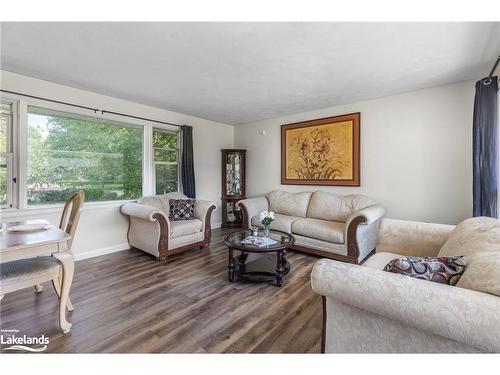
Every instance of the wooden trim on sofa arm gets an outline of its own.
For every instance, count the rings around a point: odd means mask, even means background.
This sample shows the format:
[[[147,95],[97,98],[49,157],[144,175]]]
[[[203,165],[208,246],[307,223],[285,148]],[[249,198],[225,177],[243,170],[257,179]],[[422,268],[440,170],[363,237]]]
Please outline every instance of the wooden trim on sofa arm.
[[[347,229],[347,255],[351,258],[356,259],[356,264],[358,263],[359,253],[359,249],[356,236],[357,230],[359,225],[365,222],[365,218],[362,216],[358,216],[353,219],[350,223]]]
[[[246,209],[245,205],[241,204],[238,203],[238,207],[239,206],[242,213],[242,229],[249,229],[251,225],[250,218],[249,217],[247,207]]]
[[[211,216],[216,206],[212,205],[208,209],[206,213],[205,220],[205,225],[204,236],[203,240],[195,243],[185,245],[178,248],[172,250],[168,250],[169,230],[168,223],[164,215],[158,213],[153,215],[153,218],[157,220],[160,226],[160,238],[158,244],[158,252],[159,256],[155,258],[159,261],[166,261],[169,255],[173,255],[197,247],[206,247],[210,244],[211,238]]]
[[[158,252],[159,256],[156,258],[160,261],[163,261],[167,259],[168,246],[169,234],[169,227],[168,222],[163,214],[159,213],[152,214],[154,219],[157,220],[160,228],[160,235],[158,243]]]
[[[321,346],[321,353],[325,355],[326,349],[326,334],[327,318],[326,297],[322,295],[322,310],[323,314],[322,321],[322,325]]]

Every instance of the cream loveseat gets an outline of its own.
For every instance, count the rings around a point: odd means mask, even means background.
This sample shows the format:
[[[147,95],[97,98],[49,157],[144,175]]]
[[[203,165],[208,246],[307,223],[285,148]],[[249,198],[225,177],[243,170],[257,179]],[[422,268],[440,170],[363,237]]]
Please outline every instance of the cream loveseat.
[[[128,233],[128,238],[130,246],[152,254],[160,261],[166,260],[168,255],[178,253],[196,247],[204,247],[209,245],[211,237],[211,215],[216,206],[212,201],[196,200],[194,207],[194,220],[169,221],[170,208],[169,199],[188,199],[185,195],[178,193],[168,193],[168,194],[144,197],[136,203],[126,203],[121,208],[122,213],[129,216],[130,222]]]
[[[456,226],[402,221],[383,219],[376,254],[369,258],[363,266],[352,265],[328,260],[321,260],[315,265],[311,277],[313,290],[322,295],[324,306],[323,351],[327,353],[351,353],[500,352],[500,221],[489,218],[472,218]],[[391,260],[403,255],[422,256],[441,256],[464,255],[467,260],[467,266],[456,286],[451,286],[382,271],[383,267]]]
[[[275,190],[262,197],[246,199],[239,202],[243,217],[243,225],[246,229],[251,226],[261,226],[259,216],[262,211],[269,210],[276,214],[275,221],[271,224],[271,228],[293,234],[296,241],[292,248],[298,250],[330,258],[358,264],[364,260],[375,248],[380,221],[385,213],[384,208],[365,196],[359,195],[349,195],[341,196],[317,191],[293,193],[279,190]]]

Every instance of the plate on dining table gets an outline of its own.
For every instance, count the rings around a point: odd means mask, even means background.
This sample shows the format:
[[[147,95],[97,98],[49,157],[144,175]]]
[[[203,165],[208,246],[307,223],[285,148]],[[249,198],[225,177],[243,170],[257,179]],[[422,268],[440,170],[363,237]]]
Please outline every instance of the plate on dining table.
[[[45,223],[31,223],[29,224],[23,224],[10,227],[7,228],[7,231],[12,232],[33,232],[42,231],[48,229],[49,224]]]

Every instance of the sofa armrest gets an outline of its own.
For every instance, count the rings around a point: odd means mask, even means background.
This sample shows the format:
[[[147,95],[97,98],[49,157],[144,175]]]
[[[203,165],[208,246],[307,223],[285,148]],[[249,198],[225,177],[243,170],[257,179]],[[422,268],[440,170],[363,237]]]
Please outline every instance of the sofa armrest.
[[[201,220],[203,224],[202,227],[202,231],[204,234],[204,242],[203,246],[208,246],[211,240],[212,229],[211,228],[211,218],[212,212],[216,209],[216,205],[214,202],[205,200],[196,200],[194,208],[194,214],[195,218]]]
[[[311,280],[313,290],[317,293],[342,303],[389,318],[432,334],[439,335],[487,351],[500,352],[500,298],[493,295],[413,278],[408,276],[394,274],[361,266],[324,259],[317,262],[312,271]]]
[[[216,205],[214,202],[206,200],[196,200],[194,207],[194,217],[204,222],[207,218],[207,212],[208,212],[210,208],[215,209],[216,209]]]
[[[389,252],[403,255],[414,256],[436,256],[441,248],[448,238],[455,226],[451,225],[398,220],[392,219],[383,219],[379,231],[377,247],[377,252]]]
[[[250,198],[239,201],[238,204],[242,210],[243,218],[243,228],[249,228],[251,225],[251,221],[252,217],[259,214],[263,211],[267,211],[269,206],[268,201],[266,197],[256,197],[254,198]]]
[[[348,227],[351,222],[356,218],[361,217],[363,218],[362,224],[368,225],[373,223],[383,218],[385,213],[385,207],[378,205],[373,205],[368,207],[367,207],[360,210],[356,211],[350,215],[346,222],[346,227]]]
[[[384,207],[377,205],[370,206],[352,213],[345,223],[344,234],[346,241],[347,251],[347,255],[351,263],[360,263],[374,250],[377,244],[377,237],[379,228],[379,224],[385,213]]]
[[[126,203],[121,208],[122,213],[129,216],[130,220],[129,229],[127,235],[130,246],[138,248],[148,252],[157,257],[158,260],[165,260],[167,257],[170,232],[169,228],[170,224],[168,217],[161,211],[151,206],[135,203]]]
[[[155,214],[159,214],[165,216],[164,213],[151,206],[135,203],[125,203],[120,209],[123,214],[141,219],[149,221],[156,221]]]

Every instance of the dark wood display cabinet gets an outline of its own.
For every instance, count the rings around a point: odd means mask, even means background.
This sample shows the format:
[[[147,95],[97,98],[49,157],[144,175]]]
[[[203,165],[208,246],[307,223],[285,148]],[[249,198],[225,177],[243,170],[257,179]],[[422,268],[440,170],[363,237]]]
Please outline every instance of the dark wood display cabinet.
[[[242,225],[242,214],[240,209],[237,204],[238,201],[246,198],[245,185],[246,150],[236,149],[223,149],[222,152],[222,211],[222,228],[240,228]]]

